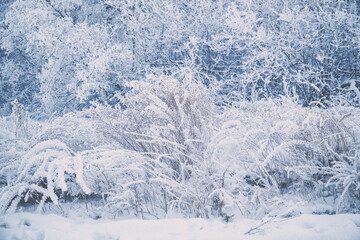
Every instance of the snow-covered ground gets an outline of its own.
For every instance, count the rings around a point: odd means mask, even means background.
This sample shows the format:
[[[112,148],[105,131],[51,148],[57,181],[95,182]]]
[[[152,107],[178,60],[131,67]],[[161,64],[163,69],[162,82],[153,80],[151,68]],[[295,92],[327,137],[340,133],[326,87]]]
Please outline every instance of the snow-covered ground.
[[[29,213],[18,213],[0,217],[0,240],[12,240],[16,239],[23,240],[64,240],[62,239],[70,240],[74,239],[89,240],[123,239],[130,240],[135,239],[148,240],[152,239],[157,240],[182,239],[180,240],[195,239],[248,239],[254,240],[267,239],[286,240],[290,239],[294,240],[298,239],[315,240],[356,240],[360,239],[360,215],[310,215],[306,214],[293,218],[279,221],[277,220],[270,222],[262,226],[251,234],[244,234],[251,229],[259,225],[257,221],[245,219],[241,220],[237,220],[231,223],[224,223],[218,220],[192,219],[137,220],[139,219],[123,220],[96,220],[70,219],[55,215],[41,215]]]

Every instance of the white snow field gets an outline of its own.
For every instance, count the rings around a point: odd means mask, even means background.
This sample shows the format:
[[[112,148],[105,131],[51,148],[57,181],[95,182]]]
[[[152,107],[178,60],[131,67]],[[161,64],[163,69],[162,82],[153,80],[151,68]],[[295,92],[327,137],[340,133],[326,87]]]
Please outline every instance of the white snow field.
[[[311,215],[305,214],[289,219],[272,221],[251,232],[251,234],[245,234],[254,227],[259,226],[259,222],[247,219],[237,220],[231,223],[224,223],[219,220],[191,219],[138,220],[140,219],[124,220],[96,220],[70,219],[55,215],[42,215],[30,213],[17,213],[0,217],[0,240],[70,240],[74,239],[85,240],[105,240],[109,239],[142,240],[162,240],[177,239],[181,240],[200,239],[227,239],[225,240],[238,239],[260,240],[264,239],[285,240],[360,240],[360,215],[343,214],[339,215]]]

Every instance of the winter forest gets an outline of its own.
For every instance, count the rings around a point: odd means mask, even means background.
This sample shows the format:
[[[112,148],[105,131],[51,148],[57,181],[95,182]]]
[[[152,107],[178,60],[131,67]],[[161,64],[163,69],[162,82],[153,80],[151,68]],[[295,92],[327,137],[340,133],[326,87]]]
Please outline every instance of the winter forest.
[[[360,2],[355,0],[0,0],[0,216],[27,212],[93,219],[116,219],[131,218],[151,220],[173,218],[217,219],[224,224],[241,218],[259,222],[246,233],[252,234],[272,220],[293,218],[302,214],[318,215],[359,216],[360,210]],[[356,225],[360,230],[360,217]]]

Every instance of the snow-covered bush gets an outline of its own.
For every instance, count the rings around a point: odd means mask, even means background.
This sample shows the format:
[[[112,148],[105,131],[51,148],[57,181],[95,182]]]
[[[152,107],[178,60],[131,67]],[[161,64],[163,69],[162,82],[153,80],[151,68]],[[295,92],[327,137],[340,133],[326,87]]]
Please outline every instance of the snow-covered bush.
[[[60,194],[69,190],[71,195],[75,195],[79,192],[90,193],[89,189],[86,185],[83,179],[83,160],[79,154],[76,154],[64,144],[57,140],[50,140],[40,143],[31,148],[21,159],[20,167],[18,167],[16,177],[4,187],[0,190],[1,199],[0,212],[6,211],[10,212],[15,210],[20,202],[26,202],[39,203],[38,209],[41,210],[45,201],[49,200],[56,204],[58,204],[59,190],[61,190]],[[67,184],[68,181],[76,181],[78,185],[77,193],[73,193],[74,189],[68,189]]]
[[[160,78],[154,77],[148,82],[130,82],[129,85],[133,89],[126,95],[125,102],[128,108],[124,110],[123,114],[126,119],[124,128],[130,135],[134,135],[143,148],[147,152],[154,152],[158,154],[168,154],[174,156],[178,159],[169,162],[176,174],[180,181],[187,178],[188,173],[186,169],[186,165],[191,165],[195,162],[200,160],[204,151],[211,132],[211,123],[214,112],[214,107],[210,100],[210,97],[205,87],[200,84],[194,83],[181,83],[177,80],[169,77]]]
[[[360,167],[359,158],[360,128],[358,122],[360,115],[359,110],[354,108],[338,108],[338,111],[334,115],[336,114],[338,120],[336,125],[341,132],[342,148],[339,152],[339,148],[335,149],[331,152],[332,160],[329,166],[322,169],[322,173],[323,173],[329,176],[327,180],[326,185],[334,188],[334,197],[336,197],[336,212],[360,212]]]
[[[196,186],[197,182],[201,182],[206,174],[206,169],[204,165],[204,153],[212,131],[211,125],[214,112],[214,107],[206,90],[201,84],[191,83],[183,83],[169,77],[158,77],[150,76],[147,82],[134,81],[129,83],[130,91],[124,96],[118,96],[126,107],[123,111],[120,106],[116,108],[106,107],[99,105],[92,109],[92,119],[96,121],[97,131],[112,142],[112,146],[122,149],[113,152],[117,157],[111,156],[110,152],[103,151],[99,153],[98,161],[108,163],[104,165],[95,164],[90,161],[87,166],[93,171],[96,166],[100,170],[93,173],[106,172],[101,177],[99,186],[102,192],[106,188],[108,199],[108,206],[123,206],[134,209],[134,202],[123,198],[131,196],[136,197],[136,214],[140,214],[139,209],[139,204],[148,203],[141,207],[142,211],[158,216],[169,213],[172,209],[185,214],[194,214],[200,216],[210,216],[205,206],[209,192],[204,193]],[[136,165],[140,173],[124,175],[123,171],[129,171],[133,173],[134,168],[132,164]],[[117,180],[119,174],[124,176],[122,181]],[[160,196],[150,201],[148,196]],[[132,161],[125,161],[129,157],[137,159]],[[156,213],[156,209],[162,209],[163,213]],[[129,189],[119,186],[126,183]],[[97,179],[93,174],[90,178]],[[135,181],[136,185],[128,184]],[[120,208],[121,212],[126,208]],[[150,208],[145,211],[144,207]],[[114,160],[103,160],[110,158]],[[108,182],[106,185],[101,182]],[[124,153],[126,157],[121,157]]]
[[[141,214],[155,214],[153,208],[147,209],[155,206],[154,192],[152,191],[149,179],[154,178],[150,167],[152,166],[151,158],[135,151],[98,148],[93,150],[85,151],[82,154],[83,158],[86,159],[84,176],[92,192],[98,196],[102,197],[105,207],[111,210],[113,216],[117,216],[125,213],[134,214],[141,217]]]
[[[99,145],[101,141],[91,129],[93,129],[88,120],[89,118],[85,113],[80,111],[76,114],[68,114],[61,117],[56,117],[42,122],[29,119],[24,120],[24,110],[18,102],[14,102],[14,113],[10,116],[1,118],[0,144],[1,155],[0,156],[0,172],[1,212],[8,211],[14,211],[19,205],[39,204],[38,209],[41,210],[44,203],[47,201],[57,203],[59,198],[62,200],[74,198],[89,192],[85,184],[82,179],[82,159],[76,154],[81,150],[86,150],[94,146]]]
[[[83,158],[87,160],[84,171],[84,177],[94,194],[102,196],[104,204],[104,208],[109,210],[103,213],[109,212],[113,216],[118,216],[124,214],[129,214],[141,217],[151,217],[160,218],[165,216],[179,213],[185,216],[196,216],[209,217],[205,204],[207,200],[207,195],[200,195],[204,188],[198,184],[202,180],[195,177],[185,181],[180,182],[172,178],[173,170],[163,161],[167,156],[161,156],[157,158],[153,158],[147,154],[126,150],[97,149],[89,151],[83,152]]]
[[[289,193],[299,196],[306,200],[311,200],[321,196],[328,197],[331,193],[327,180],[331,183],[336,179],[343,182],[345,178],[338,179],[339,165],[344,166],[344,160],[337,158],[338,154],[349,156],[349,146],[355,143],[350,130],[343,121],[347,117],[349,109],[345,112],[334,109],[304,108],[284,98],[281,102],[261,101],[251,103],[247,102],[240,104],[238,108],[228,110],[221,115],[219,120],[220,129],[212,138],[208,146],[207,160],[216,165],[212,168],[221,179],[217,187],[240,206],[250,213],[255,215],[257,210],[262,215],[272,208],[272,203],[280,203],[281,195]],[[356,174],[351,178],[349,174],[344,174],[348,177],[347,181],[354,179]],[[349,182],[344,182],[344,188]],[[351,171],[356,171],[353,167]]]
[[[355,151],[354,156],[350,156],[342,155],[341,158],[334,162],[333,166],[325,170],[331,176],[326,185],[335,186],[338,196],[336,208],[337,212],[345,211],[346,212],[358,213],[360,208],[360,196],[359,192],[360,186],[360,172],[359,153]]]
[[[22,104],[16,100],[12,102],[13,107],[12,111],[14,112],[9,116],[0,118],[0,165],[0,188],[9,184],[13,179],[16,175],[17,169],[19,166],[21,157],[26,153],[29,148],[33,143],[37,137],[38,132],[41,132],[41,129],[44,124],[40,124],[33,120],[28,117],[27,112]]]

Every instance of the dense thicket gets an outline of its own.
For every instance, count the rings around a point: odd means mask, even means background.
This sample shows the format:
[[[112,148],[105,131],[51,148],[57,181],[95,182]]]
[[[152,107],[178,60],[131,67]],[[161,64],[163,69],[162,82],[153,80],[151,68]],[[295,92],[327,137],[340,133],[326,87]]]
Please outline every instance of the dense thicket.
[[[63,113],[83,108],[89,100],[109,101],[114,94],[125,91],[124,82],[142,79],[148,74],[172,75],[180,81],[189,79],[202,82],[216,92],[218,104],[231,104],[242,99],[255,100],[282,95],[298,97],[299,103],[308,105],[313,101],[319,101],[328,106],[338,101],[348,101],[352,104],[358,104],[359,52],[359,10],[358,1],[328,1],[324,0],[300,1],[281,1],[277,0],[257,1],[174,1],[170,0],[130,1],[102,0],[87,1],[75,0],[28,0],[24,1],[4,1],[2,10],[3,20],[1,27],[1,85],[2,90],[1,111],[5,114],[11,113],[10,102],[16,98],[25,105],[30,112],[48,116],[54,112]]]
[[[27,204],[39,205],[40,211],[47,202],[58,203],[90,199],[97,204],[91,211],[159,217],[177,213],[187,216],[221,216],[228,219],[235,214],[259,217],[297,201],[332,198],[335,211],[359,212],[360,206],[359,120],[360,18],[359,1],[297,0],[202,0],[198,1],[148,0],[9,0],[0,3],[0,109],[1,117],[0,142],[0,211],[11,211]]]

